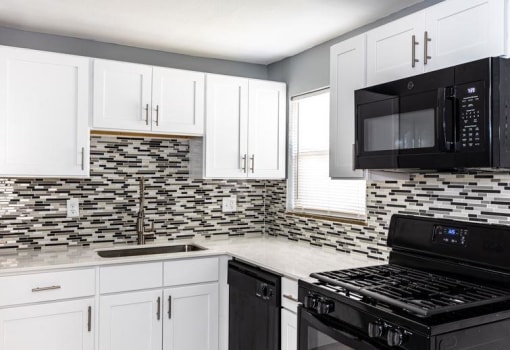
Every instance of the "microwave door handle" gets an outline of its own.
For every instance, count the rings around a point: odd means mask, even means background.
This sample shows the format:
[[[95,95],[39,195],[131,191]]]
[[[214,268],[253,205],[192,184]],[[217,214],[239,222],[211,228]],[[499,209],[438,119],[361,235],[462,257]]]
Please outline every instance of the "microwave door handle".
[[[456,135],[455,131],[458,107],[458,100],[455,95],[454,89],[451,87],[447,88],[442,88],[441,90],[442,100],[444,101],[444,105],[441,108],[443,112],[439,114],[442,121],[443,137],[445,150],[450,152],[454,152],[456,148]]]

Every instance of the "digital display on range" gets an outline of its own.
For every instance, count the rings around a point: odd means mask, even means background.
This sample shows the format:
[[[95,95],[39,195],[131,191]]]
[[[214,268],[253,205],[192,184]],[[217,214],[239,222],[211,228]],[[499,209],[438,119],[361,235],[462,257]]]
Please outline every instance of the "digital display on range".
[[[466,229],[451,227],[439,226],[435,226],[433,234],[433,241],[437,243],[453,245],[466,246],[467,244],[468,230]]]
[[[469,87],[468,89],[467,87],[467,92],[468,94],[472,94],[476,93],[476,87]]]

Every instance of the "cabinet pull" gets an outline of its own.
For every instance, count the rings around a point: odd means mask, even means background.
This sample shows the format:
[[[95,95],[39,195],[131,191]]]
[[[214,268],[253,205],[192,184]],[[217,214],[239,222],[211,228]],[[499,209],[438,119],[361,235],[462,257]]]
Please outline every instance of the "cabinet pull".
[[[412,35],[412,68],[415,68],[417,62],[419,62],[418,58],[417,60],[416,57],[416,46],[420,44],[416,41],[416,36],[414,35]]]
[[[157,314],[157,320],[159,321],[161,317],[161,297],[158,297],[157,300],[157,311],[156,316]]]
[[[92,307],[90,306],[88,306],[88,317],[87,326],[88,332],[91,332],[92,312]]]
[[[145,110],[146,114],[145,121],[146,121],[146,125],[149,125],[149,104],[146,104]]]
[[[290,295],[284,294],[283,297],[294,302],[298,302],[298,299],[293,297],[294,296]]]
[[[356,145],[354,144],[352,144],[352,170],[355,171],[356,169],[355,165],[356,163]]]
[[[251,157],[250,156],[251,164],[251,172],[254,173],[254,167],[255,163],[254,158],[255,160],[255,156],[253,153]]]
[[[245,154],[242,158],[243,164],[242,169],[243,173],[246,173],[247,171],[247,155]]]
[[[171,294],[168,298],[168,318],[171,319],[172,312],[172,308],[171,303],[172,303],[172,299]]]
[[[83,146],[81,149],[81,169],[82,171],[85,170],[85,163],[84,165],[85,159],[85,149]]]
[[[425,31],[424,36],[424,65],[427,65],[429,60],[432,58],[428,53],[428,43],[432,41],[432,40],[428,35],[428,31]]]
[[[159,126],[159,105],[157,105],[155,111],[156,109],[156,118],[155,122],[156,126]]]
[[[55,286],[41,287],[34,288],[33,287],[32,292],[39,292],[53,290],[61,289],[61,286],[59,285],[53,285]]]

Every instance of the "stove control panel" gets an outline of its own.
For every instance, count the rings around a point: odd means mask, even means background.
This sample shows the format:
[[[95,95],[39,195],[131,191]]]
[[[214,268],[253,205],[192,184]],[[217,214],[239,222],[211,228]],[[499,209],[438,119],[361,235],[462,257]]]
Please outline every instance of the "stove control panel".
[[[335,305],[334,301],[325,298],[321,296],[311,294],[304,297],[303,306],[308,309],[315,311],[318,315],[325,315],[331,313],[335,310]]]
[[[469,233],[468,229],[457,227],[444,226],[440,225],[435,225],[432,238],[433,242],[443,244],[462,246],[464,247],[467,246],[468,235]]]
[[[386,342],[391,347],[403,345],[406,340],[408,340],[412,333],[400,327],[395,326],[388,323],[384,321],[380,320],[375,322],[369,322],[368,327],[368,336],[371,338],[377,338],[382,340]]]

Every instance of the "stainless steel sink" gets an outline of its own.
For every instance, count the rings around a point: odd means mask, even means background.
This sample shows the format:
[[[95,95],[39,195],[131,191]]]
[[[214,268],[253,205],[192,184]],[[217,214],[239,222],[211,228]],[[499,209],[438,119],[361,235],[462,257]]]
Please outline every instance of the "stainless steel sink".
[[[207,249],[193,244],[180,244],[182,245],[160,246],[152,246],[120,249],[102,250],[96,252],[100,257],[107,258],[123,257],[144,255],[161,254],[176,253],[198,251],[206,250]]]

